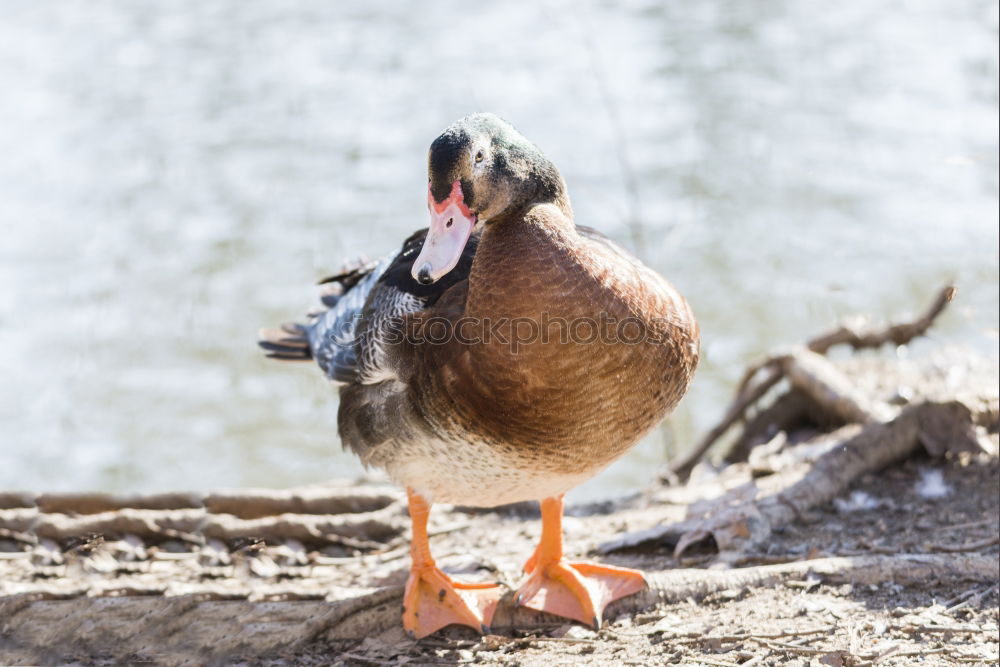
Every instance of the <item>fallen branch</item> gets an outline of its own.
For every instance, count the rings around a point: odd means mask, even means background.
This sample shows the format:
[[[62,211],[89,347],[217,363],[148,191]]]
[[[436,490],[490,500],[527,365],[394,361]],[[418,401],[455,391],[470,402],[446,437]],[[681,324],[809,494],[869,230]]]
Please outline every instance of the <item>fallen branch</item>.
[[[170,510],[201,508],[202,504],[200,496],[194,493],[170,493],[139,495],[115,495],[100,493],[62,493],[58,494],[41,494],[34,499],[34,504],[42,513],[94,514],[125,509]]]
[[[212,493],[204,495],[191,492],[175,492],[152,494],[115,495],[103,493],[47,493],[36,495],[24,492],[0,492],[0,510],[19,509],[37,509],[40,513],[81,515],[101,513],[126,509],[170,510],[203,508],[212,513],[227,513],[246,519],[290,513],[299,514],[336,514],[368,512],[377,510],[399,501],[404,494],[393,486],[342,485],[305,487],[296,489],[245,489]]]
[[[805,394],[828,415],[843,423],[856,423],[865,424],[892,419],[895,413],[890,407],[866,396],[855,388],[852,382],[830,362],[822,356],[807,349],[801,349],[780,357],[781,368],[785,377],[790,381],[791,385]]]
[[[890,419],[895,413],[890,407],[878,401],[872,400],[856,390],[852,384],[841,372],[822,356],[804,348],[771,358],[764,366],[768,371],[762,380],[740,391],[721,422],[709,432],[693,450],[671,466],[671,472],[679,476],[686,476],[707,450],[737,421],[743,418],[748,408],[759,400],[782,379],[787,379],[794,390],[805,397],[831,420],[840,423],[857,423],[866,424]]]
[[[335,541],[338,536],[371,541],[386,541],[401,534],[408,524],[401,501],[378,510],[354,514],[288,514],[251,519],[241,519],[223,514],[208,515],[202,524],[201,531],[206,537],[224,540],[279,535],[284,539],[290,538],[305,542]]]
[[[124,535],[129,534],[145,537],[166,537],[178,534],[191,534],[197,531],[204,517],[204,509],[152,510],[126,508],[119,510],[76,516],[61,513],[49,514],[41,513],[34,509],[0,510],[0,523],[9,529],[32,533],[42,538],[58,540],[94,535]]]
[[[864,330],[844,324],[836,330],[822,335],[810,340],[807,346],[813,352],[824,354],[835,345],[846,344],[856,349],[879,347],[890,342],[897,346],[904,345],[927,331],[936,319],[957,294],[957,289],[951,284],[940,289],[934,300],[921,316],[912,321],[891,325],[885,328]]]
[[[731,558],[762,545],[775,528],[789,523],[813,507],[830,501],[844,492],[852,482],[865,473],[879,470],[909,455],[922,444],[931,454],[940,455],[949,450],[977,447],[972,415],[965,405],[959,402],[929,403],[907,407],[890,423],[873,423],[860,430],[845,428],[843,438],[829,437],[819,442],[806,442],[781,454],[794,462],[786,465],[773,475],[750,481],[730,491],[700,510],[701,516],[676,524],[670,524],[619,537],[598,547],[599,551],[605,553],[646,543],[676,539],[674,556],[679,557],[692,545],[712,536],[719,552]],[[796,451],[803,451],[807,456],[796,457]]]
[[[44,495],[33,499],[34,505],[0,510],[0,535],[22,535],[59,541],[92,536],[121,537],[127,535],[161,540],[176,538],[202,543],[206,539],[233,540],[247,538],[274,540],[294,539],[303,542],[342,542],[348,540],[368,542],[366,548],[384,547],[386,542],[402,533],[407,524],[401,494],[392,490],[360,487],[333,491],[325,489],[212,494],[203,498],[186,494],[163,494],[151,496],[113,496],[102,494],[74,494]]]
[[[880,346],[886,342],[902,345],[925,333],[957,292],[952,285],[941,290],[927,311],[914,321],[892,325],[884,329],[864,331],[845,325],[834,331],[810,340],[803,349],[771,357],[750,367],[738,384],[735,396],[723,417],[693,448],[671,463],[669,467],[671,476],[683,480],[716,442],[736,423],[746,419],[748,411],[757,405],[769,391],[783,379],[788,379],[794,388],[805,394],[830,415],[844,423],[869,423],[873,421],[890,419],[894,413],[889,407],[863,396],[821,355],[837,344],[847,344],[857,349]]]
[[[392,487],[347,487],[336,489],[318,487],[312,488],[285,490],[259,489],[213,493],[204,497],[204,506],[212,514],[231,514],[243,519],[253,519],[284,514],[311,514],[324,515],[373,512],[402,501],[403,493]]]

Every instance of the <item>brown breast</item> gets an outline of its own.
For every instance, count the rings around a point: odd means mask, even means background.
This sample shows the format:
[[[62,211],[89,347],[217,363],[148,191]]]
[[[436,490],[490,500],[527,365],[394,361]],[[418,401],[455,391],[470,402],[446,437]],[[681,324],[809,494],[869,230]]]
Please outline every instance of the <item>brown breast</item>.
[[[414,375],[410,381],[412,397],[433,427],[452,436],[481,439],[540,468],[575,474],[603,466],[622,454],[674,407],[688,387],[698,361],[698,326],[688,304],[669,283],[606,240],[580,232],[555,207],[540,206],[522,219],[492,223],[484,232],[465,292],[457,290],[424,317],[424,332],[439,341],[450,324],[452,337],[441,344],[414,345]]]

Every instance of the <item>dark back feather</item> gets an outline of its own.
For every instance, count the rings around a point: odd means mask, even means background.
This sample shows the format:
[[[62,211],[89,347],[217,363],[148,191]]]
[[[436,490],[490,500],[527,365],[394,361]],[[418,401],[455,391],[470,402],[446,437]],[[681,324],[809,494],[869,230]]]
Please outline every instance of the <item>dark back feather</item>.
[[[389,327],[403,315],[421,310],[434,304],[443,293],[460,281],[467,280],[479,238],[476,234],[469,241],[457,266],[439,281],[430,285],[421,285],[411,275],[412,265],[426,238],[427,229],[421,229],[407,238],[400,249],[376,261],[358,265],[321,281],[325,285],[335,285],[322,296],[327,310],[317,313],[303,330],[308,340],[308,355],[313,357],[329,379],[343,383],[366,383],[378,381],[389,373],[382,343]],[[276,350],[274,341],[262,341],[261,345],[278,358],[303,358],[302,339],[297,337],[294,351]]]

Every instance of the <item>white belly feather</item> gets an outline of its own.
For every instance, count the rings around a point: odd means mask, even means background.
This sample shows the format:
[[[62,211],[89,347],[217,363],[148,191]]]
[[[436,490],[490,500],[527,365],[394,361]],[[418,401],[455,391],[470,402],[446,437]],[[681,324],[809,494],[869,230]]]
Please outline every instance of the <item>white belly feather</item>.
[[[501,453],[484,442],[459,442],[431,439],[418,443],[410,442],[395,451],[384,466],[390,477],[398,483],[412,488],[430,501],[480,507],[491,507],[504,504],[545,498],[565,493],[598,473],[599,469],[582,473],[568,474],[538,469],[519,457]]]

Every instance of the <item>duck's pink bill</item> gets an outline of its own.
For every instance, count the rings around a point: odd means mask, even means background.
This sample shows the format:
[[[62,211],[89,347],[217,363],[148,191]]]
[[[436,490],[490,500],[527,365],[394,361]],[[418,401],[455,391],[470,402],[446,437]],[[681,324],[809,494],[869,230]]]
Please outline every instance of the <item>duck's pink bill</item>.
[[[412,277],[422,284],[432,284],[452,270],[458,263],[476,223],[476,216],[472,214],[464,202],[460,181],[456,180],[448,197],[440,203],[436,202],[429,191],[428,197],[431,219],[430,227],[423,246],[411,269]]]

